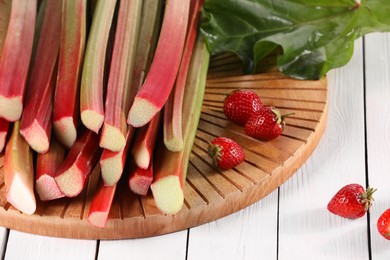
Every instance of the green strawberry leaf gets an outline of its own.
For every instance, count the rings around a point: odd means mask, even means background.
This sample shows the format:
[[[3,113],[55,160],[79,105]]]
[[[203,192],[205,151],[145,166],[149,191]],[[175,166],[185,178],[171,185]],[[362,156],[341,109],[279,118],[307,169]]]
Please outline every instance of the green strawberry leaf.
[[[390,31],[390,0],[361,0],[360,4],[353,0],[217,0],[206,0],[203,9],[204,20],[201,25],[201,33],[205,38],[211,53],[234,52],[243,60],[247,74],[256,71],[256,65],[268,54],[280,46],[284,51],[277,59],[277,64],[280,71],[290,76],[301,79],[317,79],[322,77],[331,69],[343,66],[349,61],[352,55],[355,39],[370,32],[385,32]]]

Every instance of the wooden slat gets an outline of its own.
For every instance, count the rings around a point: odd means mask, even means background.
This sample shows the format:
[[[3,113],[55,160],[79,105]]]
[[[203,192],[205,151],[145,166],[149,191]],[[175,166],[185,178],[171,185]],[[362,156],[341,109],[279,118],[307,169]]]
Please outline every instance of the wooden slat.
[[[54,239],[50,237],[41,236],[14,231],[10,231],[6,252],[5,259],[94,259],[96,249],[97,241],[91,240],[83,240],[56,238]]]
[[[279,259],[312,259],[314,255],[322,259],[369,259],[367,233],[367,222],[365,218],[356,219],[352,221],[334,215],[327,211],[326,206],[333,195],[343,186],[350,183],[360,183],[365,186],[365,160],[364,117],[362,42],[360,40],[356,42],[354,57],[346,67],[329,73],[329,97],[332,102],[328,114],[327,133],[314,153],[297,173],[280,187],[279,222],[279,247],[278,255]]]
[[[143,260],[154,259],[185,259],[186,252],[187,230],[166,235],[158,236],[145,239],[114,240],[109,240],[101,241],[99,246],[98,257],[99,260],[109,260],[116,259],[120,260],[131,259]]]
[[[389,163],[390,145],[390,134],[389,130],[390,110],[390,106],[389,102],[390,98],[390,34],[373,34],[366,37],[365,44],[366,78],[366,114],[368,161],[367,159],[369,185],[378,189],[374,195],[375,201],[370,210],[370,230],[372,259],[390,259],[390,253],[389,242],[381,236],[377,230],[376,225],[378,219],[383,212],[390,207],[390,200],[389,177],[390,167]]]
[[[234,214],[210,223],[191,229],[190,233],[188,249],[188,259],[277,259],[277,213],[278,197],[277,190],[265,198],[249,207]]]

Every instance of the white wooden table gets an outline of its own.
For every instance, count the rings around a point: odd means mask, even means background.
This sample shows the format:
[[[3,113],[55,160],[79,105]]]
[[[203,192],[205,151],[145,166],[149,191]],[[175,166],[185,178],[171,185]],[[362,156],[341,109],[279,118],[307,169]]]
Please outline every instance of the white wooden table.
[[[301,259],[390,259],[390,242],[380,236],[376,228],[377,219],[384,210],[390,207],[390,34],[372,34],[356,42],[354,55],[348,66],[329,72],[329,113],[327,127],[321,142],[310,158],[296,174],[278,189],[257,203],[239,212],[214,222],[179,232],[151,238],[107,241],[60,239],[33,235],[0,228],[0,256],[6,259],[170,259],[278,259],[282,260]],[[375,201],[369,213],[365,217],[355,220],[344,219],[330,214],[326,209],[326,205],[335,192],[343,186],[350,183],[359,183],[365,186],[369,185],[379,189],[375,194]]]

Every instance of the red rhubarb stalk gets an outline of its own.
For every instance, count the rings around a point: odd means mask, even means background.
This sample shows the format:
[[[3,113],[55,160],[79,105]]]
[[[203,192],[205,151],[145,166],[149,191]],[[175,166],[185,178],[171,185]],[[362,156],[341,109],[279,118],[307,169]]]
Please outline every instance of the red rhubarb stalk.
[[[0,118],[0,153],[2,152],[5,146],[6,142],[7,134],[8,134],[9,122],[4,119]]]
[[[144,169],[148,168],[151,160],[157,137],[160,123],[161,113],[158,113],[151,121],[150,123],[143,127],[139,129],[136,136],[135,141],[132,152],[135,162],[139,168]]]
[[[79,119],[79,83],[86,39],[86,12],[87,8],[86,0],[68,0],[63,2],[61,39],[58,66],[58,73],[57,82],[54,99],[53,116],[53,128],[56,136],[59,141],[69,149],[77,139],[77,127]]]
[[[153,180],[153,161],[151,161],[147,169],[143,169],[139,168],[133,161],[129,175],[129,186],[130,190],[136,194],[144,196],[146,195]]]
[[[142,0],[134,1],[121,1],[120,4],[112,59],[110,66],[110,71],[107,88],[107,92],[105,106],[105,113],[104,122],[100,142],[100,147],[113,151],[120,151],[125,145],[125,137],[127,130],[126,116],[128,113],[130,106],[131,83],[137,47],[141,18],[142,4]]]
[[[174,88],[169,98],[164,107],[164,142],[168,150],[173,151],[180,151],[183,147],[182,120],[182,110],[184,93],[188,71],[195,41],[198,29],[198,22],[200,13],[201,1],[199,0],[191,0],[189,24],[188,25],[186,40],[183,52],[183,56],[180,65]]]
[[[56,72],[55,68],[56,66],[60,42],[61,24],[62,1],[58,0],[56,1],[48,1],[44,2],[45,8],[42,26],[39,37],[36,54],[33,65],[32,70],[28,84],[26,102],[21,121],[21,133],[33,150],[39,153],[43,153],[48,151],[51,137],[51,126],[53,99],[55,86]]]
[[[6,190],[6,195],[7,201],[13,205],[16,208],[26,214],[32,215],[36,209],[36,201],[34,193],[34,178],[33,157],[31,149],[20,134],[20,121],[16,121],[14,125],[10,139],[7,144],[5,153],[4,164],[4,178]]]
[[[68,197],[75,197],[82,191],[91,173],[98,161],[101,154],[101,150],[99,146],[99,138],[97,134],[87,129],[76,141],[70,150],[65,160],[60,167],[55,178],[56,183],[63,194]]]
[[[124,169],[129,148],[132,140],[134,129],[133,127],[129,127],[126,137],[126,144],[124,148],[118,152],[114,152],[105,149],[100,159],[100,163],[102,178],[106,186],[115,185],[119,180],[122,174]]]
[[[105,186],[102,180],[100,178],[98,184],[92,200],[88,216],[88,222],[97,227],[104,227],[107,221],[116,189],[117,184],[110,186]]]
[[[184,201],[183,187],[184,187],[187,170],[189,156],[191,151],[198,125],[203,100],[209,61],[209,53],[205,44],[201,37],[199,37],[195,46],[186,85],[184,103],[186,105],[183,110],[183,118],[186,118],[183,124],[184,148],[178,152],[172,152],[166,149],[165,145],[161,144],[161,148],[156,156],[154,174],[154,179],[151,188],[156,205],[162,212],[169,214],[175,214],[181,209]]]
[[[6,37],[3,45],[3,49],[0,61],[0,116],[10,121],[15,121],[20,118],[23,110],[23,101],[27,77],[31,55],[33,42],[37,3],[37,0],[12,0],[11,11],[9,18]]]
[[[144,76],[149,67],[151,58],[154,54],[155,44],[158,36],[159,18],[161,13],[162,1],[160,0],[144,0],[142,11],[141,29],[138,41],[134,67],[130,98],[130,103],[132,103],[137,92],[144,80]],[[100,162],[102,178],[105,185],[113,185],[118,182],[123,172],[130,145],[134,131],[133,127],[129,126],[126,138],[126,143],[125,148],[118,152],[114,152],[104,149]]]
[[[116,3],[116,0],[112,0],[108,1],[104,0],[99,0],[97,3],[88,39],[84,60],[81,83],[80,96],[80,107],[82,123],[90,130],[98,133],[103,123],[104,119],[103,94],[103,84],[105,61],[108,39]]]
[[[47,153],[42,154],[38,154],[36,164],[36,174],[35,189],[39,196],[41,201],[45,201],[52,200],[59,198],[64,197],[64,195],[59,189],[54,179],[59,168],[65,159],[65,148],[53,138],[50,143],[50,147]]]
[[[179,67],[185,41],[188,19],[190,2],[181,0],[171,0],[166,2],[164,17],[156,51],[149,73],[147,74],[145,82],[138,93],[129,112],[128,119],[128,123],[135,127],[140,127],[148,123],[162,108],[169,96],[175,81]]]

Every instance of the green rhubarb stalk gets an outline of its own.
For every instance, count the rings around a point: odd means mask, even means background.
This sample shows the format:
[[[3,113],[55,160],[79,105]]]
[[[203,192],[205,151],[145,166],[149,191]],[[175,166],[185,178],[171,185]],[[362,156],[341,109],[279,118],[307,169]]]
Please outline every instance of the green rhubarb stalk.
[[[11,6],[11,10],[8,22],[7,32],[3,44],[0,62],[0,116],[9,121],[15,121],[20,119],[23,109],[24,95],[32,49],[36,16],[37,0],[13,0]]]
[[[147,124],[162,108],[169,96],[174,84],[177,74],[182,56],[185,40],[188,22],[190,2],[181,0],[171,0],[166,2],[164,17],[155,55],[149,72],[144,83],[139,91],[129,112],[128,123],[135,127],[140,127]]]
[[[110,66],[110,71],[107,88],[107,92],[105,106],[105,114],[103,127],[99,145],[103,148],[118,152],[126,145],[126,138],[127,126],[126,119],[130,106],[131,83],[134,65],[141,22],[142,0],[135,0],[133,1],[121,1],[120,4],[112,59]]]
[[[11,7],[12,1],[10,0],[3,0],[5,1],[0,1],[0,58],[2,55],[2,51],[4,44],[6,36],[8,24],[10,16]]]
[[[172,152],[166,149],[165,145],[161,144],[161,148],[157,154],[155,162],[154,180],[151,186],[152,193],[157,206],[162,212],[169,214],[176,214],[181,208],[184,201],[184,194],[183,190],[185,182],[189,157],[195,137],[200,116],[206,82],[209,60],[210,56],[206,45],[200,36],[196,43],[192,58],[188,77],[186,85],[184,100],[183,118],[188,119],[183,122],[184,144],[184,148],[179,152]]]
[[[86,0],[68,0],[63,2],[61,40],[58,65],[58,73],[57,82],[54,99],[53,116],[53,128],[56,136],[59,141],[69,149],[77,139],[77,127],[79,119],[79,91],[80,85],[81,69],[84,53],[86,38],[86,17],[87,5]]]
[[[36,201],[34,193],[34,176],[33,155],[29,146],[20,134],[20,121],[14,122],[14,124],[11,136],[6,146],[4,162],[4,177],[7,201],[19,210],[26,214],[30,215],[34,213],[36,209]]]
[[[104,119],[103,92],[103,82],[106,53],[110,29],[112,22],[116,4],[116,0],[98,0],[96,7],[89,35],[84,59],[80,93],[80,107],[82,123],[90,130],[98,133],[103,123]]]
[[[183,147],[184,144],[182,131],[182,117],[183,101],[186,82],[189,67],[198,29],[198,24],[200,12],[201,2],[200,0],[191,0],[190,15],[190,20],[188,25],[187,34],[183,55],[174,88],[164,107],[164,132],[164,142],[168,150],[173,151],[180,151]]]
[[[29,78],[25,106],[21,121],[21,133],[33,150],[42,153],[46,152],[49,148],[51,136],[53,96],[55,87],[56,74],[56,67],[60,43],[61,25],[62,1],[59,0],[55,1],[46,1],[44,8],[44,16],[37,46],[36,55],[34,59],[31,73]]]

